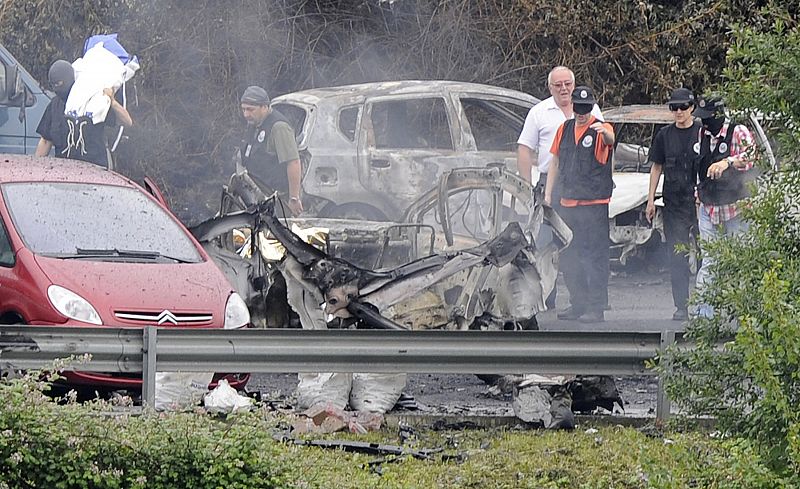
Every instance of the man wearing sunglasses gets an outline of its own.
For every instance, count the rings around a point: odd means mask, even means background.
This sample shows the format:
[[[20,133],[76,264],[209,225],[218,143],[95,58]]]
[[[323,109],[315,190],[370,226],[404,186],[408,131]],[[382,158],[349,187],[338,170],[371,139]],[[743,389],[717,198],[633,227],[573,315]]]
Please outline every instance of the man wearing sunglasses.
[[[613,190],[612,169],[612,152],[615,136],[611,125],[598,120],[591,112],[596,101],[591,89],[586,86],[577,86],[571,96],[576,118],[565,121],[557,130],[551,150],[553,157],[548,174],[545,190],[545,203],[549,205],[553,200],[553,188],[556,184],[560,192],[560,215],[573,232],[573,239],[562,255],[561,266],[569,293],[571,306],[557,314],[558,319],[575,320],[586,323],[604,322],[604,310],[608,300],[609,248],[609,221],[608,206]]]
[[[672,318],[677,321],[687,320],[688,316],[687,304],[689,295],[689,286],[690,274],[688,254],[675,248],[678,243],[688,247],[690,235],[696,228],[695,186],[697,179],[695,163],[699,150],[698,137],[701,125],[693,116],[695,100],[694,94],[686,88],[676,88],[667,103],[673,117],[674,123],[660,129],[654,139],[648,154],[651,165],[649,188],[646,212],[647,219],[652,222],[655,212],[655,194],[661,175],[665,175],[662,193],[664,202],[663,215],[666,244],[670,252],[670,270],[673,300],[676,308]]]

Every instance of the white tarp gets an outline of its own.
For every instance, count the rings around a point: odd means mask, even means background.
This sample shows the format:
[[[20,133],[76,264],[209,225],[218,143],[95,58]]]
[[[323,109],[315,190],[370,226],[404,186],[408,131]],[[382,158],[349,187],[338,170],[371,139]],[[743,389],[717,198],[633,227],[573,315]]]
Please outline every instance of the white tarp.
[[[106,88],[118,89],[126,81],[132,78],[139,66],[135,59],[125,64],[114,54],[103,47],[103,43],[98,43],[88,50],[83,57],[76,60],[72,63],[75,73],[75,81],[65,105],[65,115],[76,117],[86,116],[91,118],[93,123],[104,122],[112,101],[102,92]]]

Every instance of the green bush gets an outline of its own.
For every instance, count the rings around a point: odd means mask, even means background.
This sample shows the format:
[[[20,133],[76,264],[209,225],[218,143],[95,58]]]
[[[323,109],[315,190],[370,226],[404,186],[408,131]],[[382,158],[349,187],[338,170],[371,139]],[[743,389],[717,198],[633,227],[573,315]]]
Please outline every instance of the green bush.
[[[691,415],[716,416],[723,431],[752,440],[767,464],[778,472],[800,474],[800,261],[800,167],[795,163],[800,152],[800,31],[789,13],[771,8],[768,12],[777,21],[767,29],[740,25],[734,29],[724,87],[732,106],[756,111],[765,118],[780,141],[781,171],[768,170],[755,186],[752,199],[740,207],[751,227],[740,237],[706,244],[706,252],[714,258],[713,283],[700,292],[698,301],[712,305],[717,313],[712,319],[694,319],[686,332],[697,342],[697,349],[690,351],[673,350],[666,355],[660,370],[667,376],[669,395]]]
[[[225,422],[204,413],[157,413],[145,410],[141,415],[131,415],[129,410],[101,401],[80,405],[66,398],[60,405],[42,392],[46,387],[35,372],[20,379],[0,382],[0,488],[35,488],[58,489],[87,488],[139,488],[143,489],[192,488],[292,488],[291,463],[285,458],[281,447],[271,439],[272,426],[263,413],[247,413],[230,417]]]

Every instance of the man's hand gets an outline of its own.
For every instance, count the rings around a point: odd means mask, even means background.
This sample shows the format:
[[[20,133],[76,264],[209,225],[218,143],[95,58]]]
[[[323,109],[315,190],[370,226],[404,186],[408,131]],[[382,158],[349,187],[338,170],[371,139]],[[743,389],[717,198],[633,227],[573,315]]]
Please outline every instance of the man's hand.
[[[103,91],[104,94],[109,97],[112,101],[114,100],[115,92],[113,88],[104,88]]]
[[[287,204],[292,213],[293,217],[297,217],[299,215],[304,211],[302,203],[299,198],[290,198]]]
[[[546,205],[552,207],[551,203],[552,199],[552,196],[550,192],[546,191],[545,190],[544,203]]]
[[[652,200],[648,200],[646,207],[646,217],[648,221],[652,223],[652,220],[655,214],[655,206],[653,201]]]
[[[600,135],[604,135],[607,131],[606,128],[602,122],[598,121],[590,125],[590,128],[594,130],[600,134]]]
[[[608,145],[613,145],[614,141],[614,133],[608,129],[608,128],[603,122],[597,121],[590,125],[590,128],[595,130],[600,138]]]
[[[707,177],[713,180],[718,179],[722,177],[724,171],[728,169],[729,165],[727,158],[719,161],[715,162],[709,166],[707,173]]]

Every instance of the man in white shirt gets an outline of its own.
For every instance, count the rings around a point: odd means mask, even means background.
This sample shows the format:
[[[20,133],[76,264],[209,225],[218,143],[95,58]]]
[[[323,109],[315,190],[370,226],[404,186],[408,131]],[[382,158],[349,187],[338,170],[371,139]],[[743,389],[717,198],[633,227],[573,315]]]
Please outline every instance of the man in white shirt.
[[[531,173],[535,154],[538,174],[545,176],[540,178],[542,186],[546,181],[546,176],[552,156],[550,151],[556,131],[563,122],[574,117],[571,97],[575,84],[574,73],[568,68],[564,66],[556,66],[548,75],[548,85],[551,96],[532,107],[527,116],[518,141],[517,161],[519,176],[531,183]],[[591,112],[598,120],[603,120],[599,107],[595,104]]]
[[[543,192],[547,178],[547,174],[552,157],[550,150],[557,130],[565,121],[574,118],[572,98],[572,93],[575,87],[575,77],[573,72],[565,66],[555,66],[548,75],[548,86],[551,96],[532,107],[529,112],[518,140],[517,162],[518,174],[526,181],[541,187]],[[537,241],[539,243],[547,243],[552,240],[552,234],[549,228],[543,227]],[[548,309],[555,309],[556,291],[555,287],[546,301]],[[560,196],[558,189],[554,187],[553,194],[552,207],[557,210],[559,206]],[[595,103],[591,112],[599,121],[604,120],[599,108]],[[532,182],[532,168],[535,160],[539,180]]]

